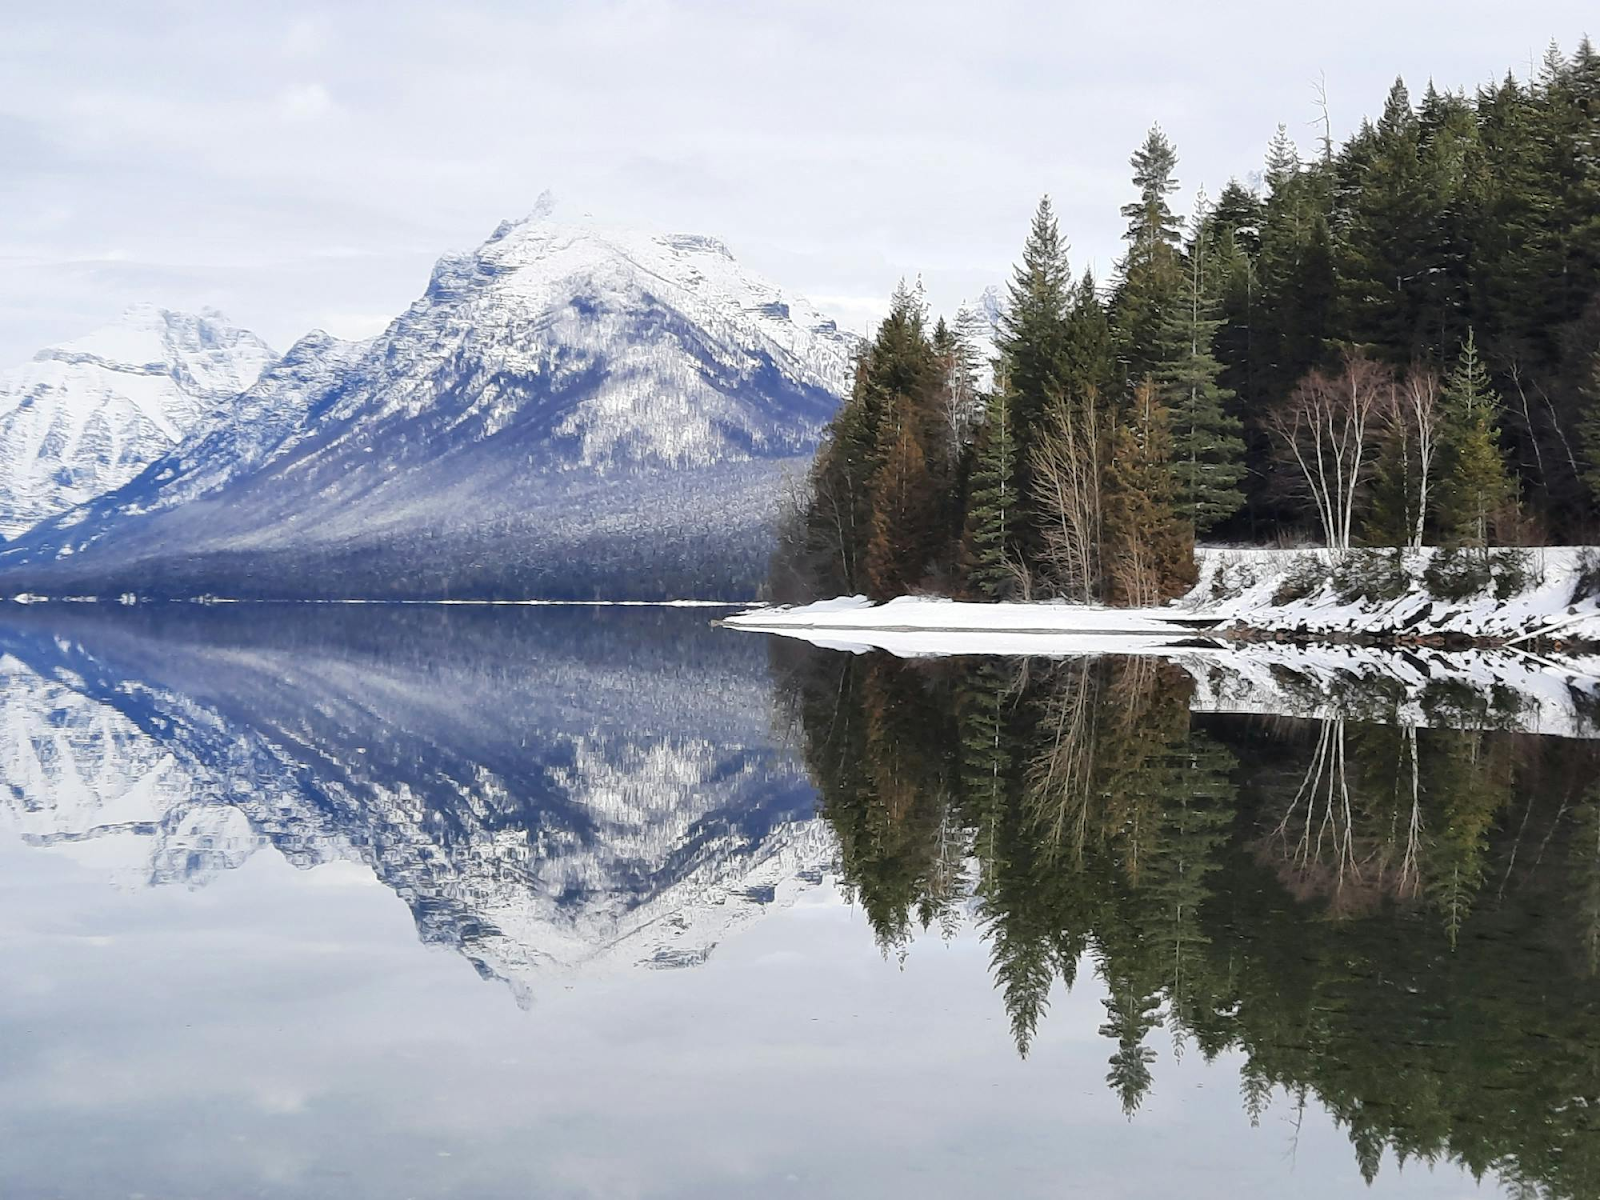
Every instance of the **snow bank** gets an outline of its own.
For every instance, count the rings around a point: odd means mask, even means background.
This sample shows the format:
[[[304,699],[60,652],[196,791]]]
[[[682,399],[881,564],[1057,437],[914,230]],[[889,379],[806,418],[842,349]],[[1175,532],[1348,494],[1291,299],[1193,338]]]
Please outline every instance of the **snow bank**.
[[[1492,577],[1469,595],[1437,596],[1429,583],[1430,569],[1449,564],[1437,547],[1405,552],[1397,559],[1394,551],[1360,550],[1337,556],[1325,550],[1209,549],[1198,553],[1199,581],[1174,607],[1196,617],[1217,618],[1223,628],[1294,632],[1305,635],[1450,635],[1497,640],[1547,635],[1567,640],[1600,640],[1600,593],[1589,580],[1600,575],[1600,547],[1545,547],[1491,552]]]
[[[1322,550],[1203,549],[1198,554],[1199,580],[1189,594],[1161,608],[1125,609],[1058,602],[962,603],[935,597],[902,597],[878,605],[859,595],[800,606],[751,609],[725,619],[730,626],[784,633],[824,630],[872,634],[863,644],[903,652],[948,653],[1072,653],[1035,642],[1038,637],[1117,638],[1123,643],[1149,647],[1210,631],[1292,632],[1301,637],[1368,635],[1410,638],[1450,635],[1498,642],[1546,635],[1566,640],[1600,641],[1600,547],[1554,547],[1494,552],[1480,582],[1456,582],[1449,595],[1436,595],[1432,587],[1453,561],[1434,548],[1404,552],[1361,550],[1338,556]]]

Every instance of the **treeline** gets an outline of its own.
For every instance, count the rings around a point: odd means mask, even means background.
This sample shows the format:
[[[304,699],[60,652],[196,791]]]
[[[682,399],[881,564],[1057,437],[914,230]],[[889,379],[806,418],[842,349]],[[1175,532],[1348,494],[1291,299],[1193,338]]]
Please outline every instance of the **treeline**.
[[[1108,289],[1086,271],[1075,276],[1048,197],[1039,204],[991,346],[987,322],[968,311],[932,323],[917,292],[902,286],[859,361],[853,389],[835,417],[781,536],[771,586],[780,600],[861,592],[882,598],[918,588],[987,599],[1047,594],[1141,605],[1174,595],[1192,583],[1195,538],[1256,542],[1313,533],[1331,547],[1514,544],[1593,538],[1600,487],[1600,56],[1586,39],[1571,58],[1552,48],[1532,82],[1507,78],[1470,96],[1428,88],[1418,104],[1397,80],[1380,115],[1337,148],[1327,135],[1307,162],[1280,125],[1257,190],[1234,181],[1181,222],[1169,203],[1177,187],[1177,151],[1157,127],[1135,154],[1124,252]]]
[[[1371,1180],[1387,1149],[1402,1161],[1450,1159],[1545,1197],[1583,1197],[1600,1193],[1600,1133],[1592,1106],[1571,1102],[1600,1088],[1600,805],[1594,741],[1499,732],[1517,714],[1514,701],[1440,683],[1417,701],[1431,720],[1469,728],[1191,715],[1188,673],[1152,658],[906,662],[885,654],[847,655],[784,646],[778,653],[784,689],[824,817],[838,837],[841,879],[887,954],[913,954],[916,931],[978,926],[1019,1053],[1033,1052],[1059,988],[1103,988],[1106,1081],[1130,1115],[1159,1087],[1155,1045],[1243,1055],[1241,1103],[1258,1117],[1273,1095],[1317,1097],[1347,1132],[1362,1172]],[[1350,698],[1371,716],[1394,721],[1401,709],[1363,692]]]

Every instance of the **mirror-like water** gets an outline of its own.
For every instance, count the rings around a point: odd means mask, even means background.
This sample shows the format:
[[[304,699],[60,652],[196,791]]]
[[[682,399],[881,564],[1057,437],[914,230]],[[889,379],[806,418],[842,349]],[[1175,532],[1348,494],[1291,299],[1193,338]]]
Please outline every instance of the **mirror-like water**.
[[[0,633],[0,1188],[6,1197],[970,1196],[1600,1195],[1600,765],[1595,681],[1577,668],[1527,659],[1192,647],[1148,657],[898,659],[709,628],[705,612],[663,609],[69,605],[8,611]]]

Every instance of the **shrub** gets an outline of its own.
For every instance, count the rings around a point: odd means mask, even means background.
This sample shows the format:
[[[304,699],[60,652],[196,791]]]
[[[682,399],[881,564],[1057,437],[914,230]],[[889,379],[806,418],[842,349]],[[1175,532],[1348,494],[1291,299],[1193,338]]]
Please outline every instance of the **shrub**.
[[[1238,595],[1254,586],[1257,581],[1252,567],[1246,562],[1230,556],[1219,561],[1212,577],[1210,591],[1210,598],[1215,601]]]
[[[1576,565],[1576,575],[1569,604],[1575,604],[1595,597],[1600,596],[1600,556],[1590,549],[1584,549],[1579,555]]]
[[[1437,597],[1451,601],[1460,601],[1479,594],[1490,584],[1492,577],[1490,557],[1484,550],[1457,547],[1449,547],[1437,551],[1432,557],[1424,573],[1424,580],[1431,593]]]
[[[1401,549],[1395,548],[1352,551],[1342,556],[1335,564],[1332,571],[1333,587],[1342,602],[1351,603],[1361,600],[1386,601],[1398,599],[1410,589],[1411,581]]]
[[[1320,556],[1315,554],[1304,554],[1292,561],[1271,599],[1275,606],[1282,606],[1308,597],[1320,590],[1328,576],[1328,568]]]
[[[1497,599],[1503,601],[1542,582],[1542,575],[1536,568],[1533,556],[1529,551],[1521,549],[1501,549],[1490,554],[1494,594]]]

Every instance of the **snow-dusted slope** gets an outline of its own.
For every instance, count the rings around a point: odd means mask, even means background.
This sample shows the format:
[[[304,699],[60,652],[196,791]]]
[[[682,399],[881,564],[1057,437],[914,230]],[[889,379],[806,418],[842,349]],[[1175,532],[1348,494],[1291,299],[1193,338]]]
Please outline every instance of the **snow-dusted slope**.
[[[187,314],[136,305],[117,322],[83,338],[41,351],[31,362],[0,377],[0,533],[11,538],[40,521],[126,483],[239,392],[250,386],[277,355],[256,336],[231,326],[218,313]]]
[[[632,598],[751,595],[764,575],[769,525],[785,470],[800,472],[845,387],[854,340],[800,299],[751,276],[715,239],[561,224],[537,215],[501,227],[475,252],[441,259],[424,294],[384,334],[338,361],[299,421],[242,467],[205,478],[195,448],[184,447],[96,507],[42,526],[0,557],[0,587],[38,591],[205,591],[243,595],[527,595]]]

